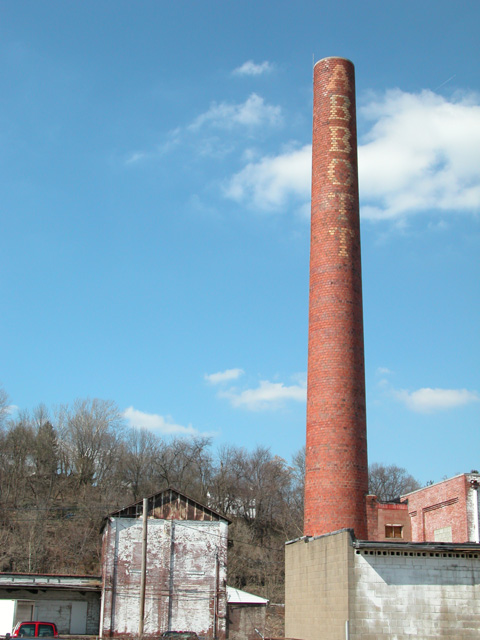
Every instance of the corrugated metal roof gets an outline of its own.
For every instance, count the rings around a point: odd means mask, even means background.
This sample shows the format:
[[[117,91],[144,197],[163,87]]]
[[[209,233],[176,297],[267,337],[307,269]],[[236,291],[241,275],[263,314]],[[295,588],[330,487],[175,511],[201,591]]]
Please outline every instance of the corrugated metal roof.
[[[247,604],[268,605],[269,600],[244,591],[231,587],[227,586],[227,600],[229,604]]]

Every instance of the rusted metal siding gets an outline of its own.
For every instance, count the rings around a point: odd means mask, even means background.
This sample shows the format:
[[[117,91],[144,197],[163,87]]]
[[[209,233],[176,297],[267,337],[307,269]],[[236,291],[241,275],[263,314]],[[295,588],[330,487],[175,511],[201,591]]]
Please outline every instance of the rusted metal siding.
[[[154,636],[170,629],[190,629],[207,638],[225,639],[226,612],[227,522],[222,520],[179,520],[148,518],[147,564],[144,632],[145,636]],[[142,522],[137,518],[122,518],[110,518],[104,531],[103,580],[103,633],[105,637],[121,635],[135,636],[138,632],[140,583],[141,578]],[[186,513],[195,506],[181,501],[176,514]]]

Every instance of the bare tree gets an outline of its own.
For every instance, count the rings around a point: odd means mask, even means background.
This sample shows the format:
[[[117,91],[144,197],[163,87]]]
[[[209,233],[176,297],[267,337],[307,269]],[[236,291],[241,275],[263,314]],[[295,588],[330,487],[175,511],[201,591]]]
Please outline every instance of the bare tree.
[[[420,483],[403,468],[396,465],[386,465],[374,463],[369,466],[369,493],[376,496],[383,501],[393,501],[398,500],[400,496],[420,488]]]
[[[160,455],[162,447],[162,441],[154,434],[144,429],[130,428],[122,445],[122,451],[120,457],[120,462],[117,471],[119,476],[118,484],[131,492],[134,502],[157,491],[155,476],[156,462]]]
[[[73,407],[63,407],[58,414],[60,429],[60,444],[64,454],[65,463],[69,467],[68,471],[75,476],[78,486],[100,484],[111,472],[118,455],[118,446],[123,433],[124,421],[121,413],[115,402],[94,398],[96,399],[80,399],[75,401]]]
[[[8,395],[4,389],[0,386],[0,427],[2,427],[8,415],[9,405],[9,399]]]
[[[164,444],[155,463],[157,484],[158,488],[173,487],[201,501],[205,502],[207,498],[211,466],[211,456],[208,450],[211,440],[205,437],[195,438],[173,438],[168,444]]]

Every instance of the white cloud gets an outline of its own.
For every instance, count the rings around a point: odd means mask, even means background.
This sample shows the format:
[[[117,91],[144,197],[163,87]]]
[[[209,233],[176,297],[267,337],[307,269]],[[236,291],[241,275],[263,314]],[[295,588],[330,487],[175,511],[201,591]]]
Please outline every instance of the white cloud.
[[[236,68],[233,72],[234,75],[257,76],[265,73],[272,72],[273,66],[270,62],[266,61],[259,64],[254,63],[251,59],[239,67]]]
[[[204,126],[209,126],[224,129],[230,129],[235,126],[257,127],[261,125],[276,126],[282,123],[281,107],[266,104],[263,98],[252,92],[245,102],[236,104],[225,102],[218,103],[214,102],[211,106],[208,111],[198,116],[189,126],[189,130],[197,130]]]
[[[245,201],[262,210],[271,210],[280,209],[292,197],[304,200],[308,197],[310,192],[311,160],[311,145],[306,145],[300,149],[289,150],[277,156],[267,156],[256,162],[250,162],[238,173],[233,176],[225,188],[225,196],[238,201]]]
[[[165,417],[157,414],[146,413],[135,409],[131,406],[123,412],[124,417],[131,426],[152,431],[162,435],[186,435],[190,436],[207,435],[213,434],[200,434],[198,430],[192,427],[192,425],[185,426],[174,423],[170,416]]]
[[[243,369],[235,368],[233,369],[229,369],[224,371],[211,374],[205,374],[205,379],[212,384],[221,384],[233,380],[238,379],[244,373]]]
[[[359,174],[362,217],[373,220],[401,219],[409,215],[431,210],[465,212],[478,212],[480,208],[480,106],[477,98],[470,96],[449,100],[430,91],[413,94],[395,90],[371,100],[358,111],[371,124],[370,128],[359,143]],[[306,145],[299,149],[261,158],[247,163],[243,169],[232,177],[223,192],[226,196],[239,202],[243,202],[262,210],[280,210],[290,198],[303,201],[303,209],[308,210],[306,202],[310,193],[311,167],[311,145]]]
[[[423,388],[413,392],[409,392],[405,390],[394,391],[394,395],[412,411],[420,413],[431,413],[435,411],[439,411],[446,410],[466,405],[480,400],[478,393],[462,389],[439,389]]]
[[[365,205],[362,209],[362,216],[373,220],[395,218],[432,209],[446,211],[477,212],[480,208],[480,106],[474,96],[465,96],[450,101],[430,91],[412,94],[393,89],[359,109],[360,114],[374,123],[359,146],[359,173],[361,198]]]
[[[220,397],[227,398],[235,408],[243,408],[254,411],[270,409],[277,409],[281,407],[285,401],[291,400],[303,402],[306,400],[306,386],[303,384],[298,385],[286,386],[282,383],[275,383],[268,381],[260,381],[258,388],[241,391],[234,389],[218,393]]]

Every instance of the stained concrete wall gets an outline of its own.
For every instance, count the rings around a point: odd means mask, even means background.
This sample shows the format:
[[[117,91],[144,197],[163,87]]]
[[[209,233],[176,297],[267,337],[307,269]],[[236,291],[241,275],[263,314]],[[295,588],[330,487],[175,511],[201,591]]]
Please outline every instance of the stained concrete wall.
[[[226,626],[226,581],[227,521],[186,521],[148,519],[147,563],[144,632],[146,636],[157,636],[164,631],[171,629],[192,630],[207,638],[225,638]],[[105,529],[103,545],[103,633],[105,637],[122,635],[135,636],[138,632],[142,545],[142,521],[135,518],[112,518]]]
[[[286,636],[309,640],[399,640],[451,638],[457,640],[471,640],[478,637],[480,626],[480,546],[472,544],[463,545],[403,543],[380,543],[356,541],[348,530],[286,545]],[[348,621],[348,637],[346,627]]]
[[[258,640],[260,637],[256,630],[263,636],[265,635],[266,612],[266,605],[261,605],[257,606],[253,605],[231,604],[229,603],[227,608],[228,612],[227,640]]]
[[[350,587],[350,640],[394,640],[415,637],[422,640],[445,638],[460,640],[478,639],[480,624],[480,553],[467,553],[448,551],[422,551],[394,549],[388,550],[360,550],[355,551],[353,578]]]

